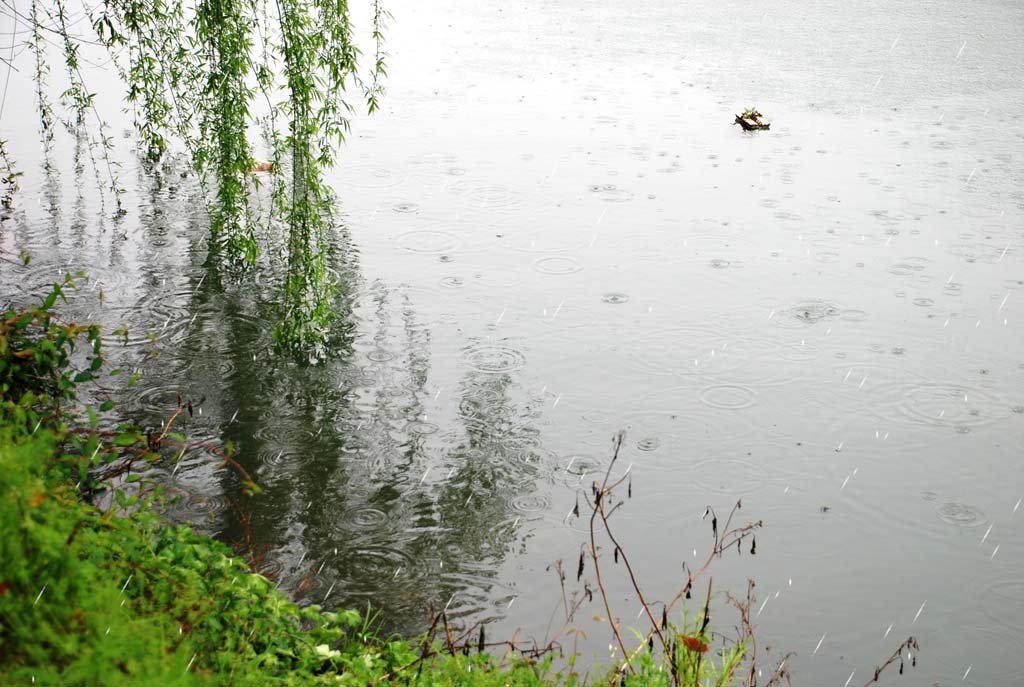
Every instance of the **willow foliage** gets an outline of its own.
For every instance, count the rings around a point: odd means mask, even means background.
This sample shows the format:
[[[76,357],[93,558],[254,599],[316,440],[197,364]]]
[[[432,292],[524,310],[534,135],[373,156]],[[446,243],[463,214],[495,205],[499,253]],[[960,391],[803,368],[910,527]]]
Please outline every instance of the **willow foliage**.
[[[336,288],[328,268],[334,202],[322,174],[334,164],[337,147],[348,132],[354,97],[376,111],[386,68],[382,46],[384,23],[388,16],[378,0],[367,0],[371,27],[366,40],[374,49],[373,61],[363,70],[347,0],[197,0],[192,4],[163,0],[104,0],[97,5],[81,0],[32,0],[29,11],[18,16],[32,28],[28,39],[34,52],[38,104],[44,142],[50,139],[56,116],[45,89],[54,52],[63,56],[65,90],[60,97],[71,116],[66,123],[81,130],[87,123],[97,134],[89,148],[95,172],[113,196],[117,214],[122,212],[116,161],[111,159],[112,145],[80,67],[82,47],[106,49],[125,87],[144,156],[153,163],[165,158],[176,144],[188,150],[208,198],[210,214],[210,259],[215,264],[244,268],[255,264],[261,252],[261,222],[273,233],[287,232],[287,272],[282,289],[282,316],[274,334],[278,343],[315,353],[324,342],[331,317],[331,298]],[[254,139],[261,124],[272,156],[270,213],[260,212],[253,202]],[[95,35],[82,35],[84,22],[69,22],[70,16],[87,17]]]

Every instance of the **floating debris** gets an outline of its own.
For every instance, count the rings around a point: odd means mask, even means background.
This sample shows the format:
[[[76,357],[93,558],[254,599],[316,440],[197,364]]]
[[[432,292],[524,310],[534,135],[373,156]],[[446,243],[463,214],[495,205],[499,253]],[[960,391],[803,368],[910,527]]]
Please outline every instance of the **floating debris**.
[[[760,130],[766,130],[770,129],[770,122],[766,122],[762,120],[763,115],[755,108],[747,108],[740,114],[735,116],[735,123],[740,124],[743,129],[747,131]]]

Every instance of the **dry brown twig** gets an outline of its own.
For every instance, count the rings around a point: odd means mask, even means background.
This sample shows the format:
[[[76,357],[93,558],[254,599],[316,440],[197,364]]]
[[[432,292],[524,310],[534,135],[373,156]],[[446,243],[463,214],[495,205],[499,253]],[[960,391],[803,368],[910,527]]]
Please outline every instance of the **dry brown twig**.
[[[620,432],[613,438],[613,455],[602,481],[592,485],[589,503],[591,510],[589,532],[590,546],[589,550],[599,591],[616,641],[623,652],[624,660],[617,671],[620,675],[630,670],[632,661],[657,637],[664,653],[671,655],[674,650],[671,639],[665,636],[663,629],[667,622],[667,615],[682,599],[688,598],[693,584],[708,568],[713,560],[733,546],[738,546],[763,525],[760,521],[736,527],[732,526],[733,519],[741,507],[741,501],[737,502],[731,510],[724,527],[719,531],[717,515],[712,507],[707,508],[705,516],[711,515],[714,544],[708,556],[696,571],[688,571],[687,582],[671,601],[663,605],[661,619],[657,618],[638,581],[624,549],[614,535],[609,518],[623,502],[609,505],[615,489],[631,479],[628,471],[616,480],[610,481],[614,466],[619,457],[625,436],[625,432]],[[596,542],[596,524],[598,520],[612,543],[617,561],[621,558],[625,564],[631,585],[641,605],[651,624],[651,629],[633,651],[626,649],[613,614],[601,571],[601,563]],[[705,630],[709,621],[708,612],[709,603],[705,603],[704,624],[701,631]],[[630,480],[629,496],[632,491]]]
[[[899,674],[903,674],[904,670],[903,652],[906,651],[911,662],[911,667],[916,667],[916,657],[910,650],[919,651],[920,647],[915,637],[911,636],[906,639],[882,665],[876,668],[873,677],[863,687],[868,687],[879,682],[882,673],[897,660],[900,660]]]

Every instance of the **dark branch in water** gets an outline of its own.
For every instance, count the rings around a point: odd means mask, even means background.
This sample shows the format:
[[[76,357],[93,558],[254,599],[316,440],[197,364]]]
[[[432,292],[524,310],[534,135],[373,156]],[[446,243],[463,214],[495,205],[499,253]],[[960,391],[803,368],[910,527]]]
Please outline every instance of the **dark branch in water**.
[[[910,650],[919,652],[920,648],[918,643],[915,637],[910,636],[898,647],[885,663],[876,668],[873,677],[863,686],[866,687],[878,683],[882,674],[887,668],[898,660],[900,661],[900,675],[904,670],[903,652],[907,652],[907,657],[911,664],[911,667],[916,667],[916,657]]]

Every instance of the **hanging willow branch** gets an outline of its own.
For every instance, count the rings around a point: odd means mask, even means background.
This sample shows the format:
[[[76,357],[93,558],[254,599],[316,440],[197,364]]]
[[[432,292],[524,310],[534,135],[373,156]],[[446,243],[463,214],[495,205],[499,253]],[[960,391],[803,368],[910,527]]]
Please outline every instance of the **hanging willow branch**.
[[[288,261],[281,296],[282,314],[274,338],[283,346],[321,354],[332,315],[330,300],[336,290],[328,269],[335,202],[323,175],[335,162],[336,149],[348,134],[353,107],[347,95],[354,89],[371,113],[378,109],[386,68],[383,44],[387,15],[379,0],[367,0],[372,11],[369,38],[374,58],[363,79],[348,0],[199,0],[194,4],[163,0],[102,0],[98,6],[83,0],[32,0],[30,14],[17,15],[30,25],[42,138],[52,137],[54,114],[47,92],[50,53],[59,53],[65,64],[67,85],[61,99],[73,116],[67,124],[80,132],[92,125],[98,133],[89,151],[99,150],[93,171],[113,193],[118,213],[123,212],[111,142],[80,67],[80,51],[103,47],[126,88],[125,99],[132,111],[143,157],[152,164],[163,160],[177,145],[185,147],[199,176],[210,207],[209,265],[237,268],[255,265],[261,251],[258,208],[254,208],[253,149],[249,133],[256,122],[269,122],[273,160],[272,200],[267,229],[286,229]],[[92,34],[80,33],[91,24]]]

